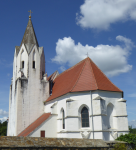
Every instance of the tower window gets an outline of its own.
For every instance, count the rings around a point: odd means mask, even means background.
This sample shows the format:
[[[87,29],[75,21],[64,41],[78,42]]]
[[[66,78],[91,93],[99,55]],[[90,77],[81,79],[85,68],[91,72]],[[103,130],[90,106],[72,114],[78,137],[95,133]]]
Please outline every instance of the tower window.
[[[81,112],[81,117],[82,123],[82,127],[89,127],[89,116],[88,109],[85,107],[84,106]]]
[[[33,61],[33,67],[35,70],[35,61]]]
[[[35,69],[36,67],[36,53],[34,49],[33,54],[32,68]]]
[[[22,61],[22,68],[24,68],[24,61]]]

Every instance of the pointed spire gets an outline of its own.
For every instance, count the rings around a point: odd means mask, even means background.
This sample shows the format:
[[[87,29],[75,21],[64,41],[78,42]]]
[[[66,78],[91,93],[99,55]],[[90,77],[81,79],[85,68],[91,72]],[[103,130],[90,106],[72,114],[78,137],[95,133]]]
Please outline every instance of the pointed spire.
[[[28,52],[29,54],[31,50],[36,43],[37,47],[39,47],[39,46],[35,33],[32,23],[31,19],[31,15],[30,14],[29,19],[26,30],[25,31],[22,41],[20,46],[24,43]]]

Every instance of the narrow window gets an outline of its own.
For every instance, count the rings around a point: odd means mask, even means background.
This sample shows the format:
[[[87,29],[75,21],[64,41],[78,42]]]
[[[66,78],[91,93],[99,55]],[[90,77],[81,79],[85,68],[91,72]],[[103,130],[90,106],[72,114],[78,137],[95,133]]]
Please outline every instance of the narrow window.
[[[41,137],[45,137],[45,131],[43,131],[45,130],[41,131]]]
[[[33,61],[33,67],[35,70],[35,61]]]
[[[81,115],[82,127],[89,127],[89,116],[88,109],[85,107],[84,106],[81,112]]]
[[[22,68],[24,68],[24,61],[22,61]]]
[[[63,109],[62,112],[62,128],[65,129],[65,113]]]
[[[35,69],[36,67],[36,56],[35,49],[33,52],[33,56],[32,67],[33,68]]]

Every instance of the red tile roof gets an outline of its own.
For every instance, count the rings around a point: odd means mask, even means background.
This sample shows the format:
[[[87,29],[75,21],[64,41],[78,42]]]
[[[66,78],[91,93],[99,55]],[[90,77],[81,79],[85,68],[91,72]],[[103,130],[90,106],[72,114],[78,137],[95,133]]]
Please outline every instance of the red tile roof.
[[[25,136],[23,137],[27,136],[33,131],[47,119],[50,117],[51,113],[45,113],[41,116],[31,124],[17,136]]]
[[[65,71],[56,77],[54,81],[54,85],[52,89],[52,94],[46,101],[46,102],[61,96],[70,92],[77,92],[84,91],[99,90],[110,91],[123,92],[111,82],[101,70],[96,66],[92,60],[88,57],[80,62],[74,66]]]

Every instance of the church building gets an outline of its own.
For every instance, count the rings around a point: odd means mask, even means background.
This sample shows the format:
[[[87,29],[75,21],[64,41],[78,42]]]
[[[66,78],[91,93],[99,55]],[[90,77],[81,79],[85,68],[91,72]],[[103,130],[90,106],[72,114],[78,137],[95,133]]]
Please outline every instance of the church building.
[[[17,136],[40,137],[69,138],[103,139],[107,141],[116,139],[121,134],[126,134],[129,132],[128,127],[128,123],[126,107],[126,101],[123,97],[123,91],[113,84],[106,76],[96,65],[92,60],[88,57],[78,63],[60,74],[57,70],[51,75],[49,77],[45,71],[45,56],[43,47],[39,46],[30,16],[29,15],[29,20],[20,46],[16,46],[15,49],[13,64],[13,78],[10,86],[9,109],[8,136]]]

